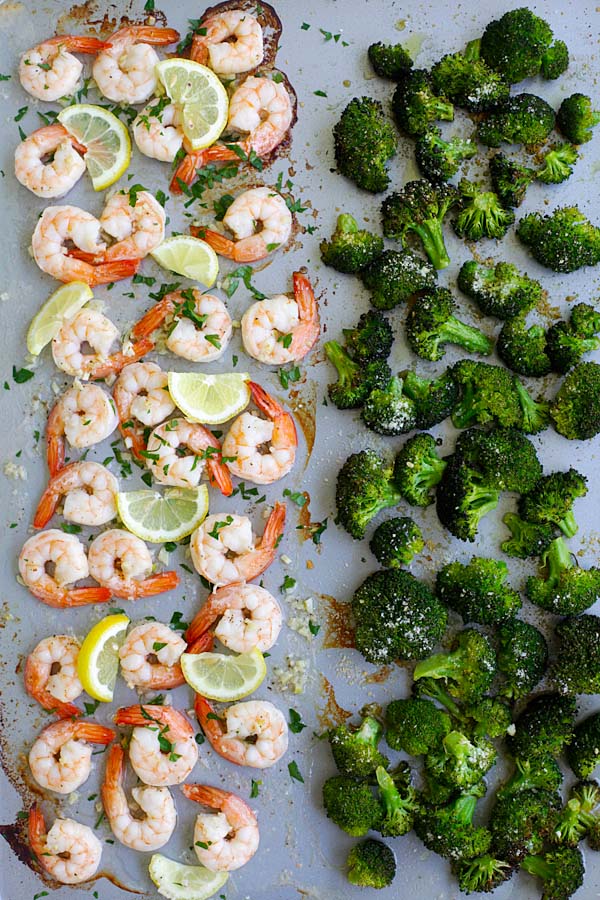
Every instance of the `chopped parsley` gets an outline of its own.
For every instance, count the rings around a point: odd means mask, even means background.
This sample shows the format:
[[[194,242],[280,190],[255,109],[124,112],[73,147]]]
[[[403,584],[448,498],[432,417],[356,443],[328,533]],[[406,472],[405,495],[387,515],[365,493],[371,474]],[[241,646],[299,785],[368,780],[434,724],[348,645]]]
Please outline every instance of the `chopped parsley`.
[[[296,734],[300,733],[303,729],[307,727],[303,721],[300,714],[294,709],[290,707],[289,712],[289,728],[292,733]]]
[[[288,771],[292,779],[304,784],[304,779],[299,769],[296,761],[288,762]]]

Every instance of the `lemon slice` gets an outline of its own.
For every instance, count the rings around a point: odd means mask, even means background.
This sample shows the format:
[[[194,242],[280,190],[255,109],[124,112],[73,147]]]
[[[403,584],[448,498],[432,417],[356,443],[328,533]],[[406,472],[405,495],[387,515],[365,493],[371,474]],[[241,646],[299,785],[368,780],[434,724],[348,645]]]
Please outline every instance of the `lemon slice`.
[[[129,618],[123,614],[105,616],[89,631],[80,648],[77,664],[78,675],[85,691],[95,699],[104,702],[112,702],[119,664],[118,652],[125,639]]]
[[[197,694],[212,700],[226,702],[237,701],[249,695],[258,689],[265,677],[267,669],[263,655],[259,649],[255,648],[250,652],[237,655],[228,655],[219,653],[205,652],[197,654],[185,653],[179,658],[183,674],[187,682]]]
[[[27,349],[30,354],[37,356],[58,334],[65,321],[71,318],[93,297],[93,293],[89,286],[82,282],[72,282],[63,285],[54,292],[43,305],[31,321],[26,338]]]
[[[210,288],[216,281],[219,270],[218,256],[209,244],[202,240],[189,235],[174,235],[164,240],[150,255],[163,267],[175,273],[199,282]]]
[[[249,403],[251,395],[248,383],[249,375],[244,373],[207,374],[197,372],[193,373],[168,372],[168,387],[173,401],[188,419],[208,425],[222,424],[241,412]]]
[[[229,876],[227,872],[213,872],[202,866],[192,866],[182,864],[157,853],[152,855],[149,866],[149,874],[160,895],[170,900],[207,900],[217,892],[226,882]]]
[[[168,95],[182,110],[182,128],[192,150],[198,150],[209,146],[214,143],[225,129],[228,118],[228,95],[218,76],[210,69],[191,60],[179,58],[161,60],[156,67],[157,76],[165,88]]]
[[[163,495],[153,490],[143,490],[128,492],[120,492],[117,496],[117,508],[122,521],[126,528],[142,540],[154,543],[162,543],[170,541],[178,541],[190,534],[198,527],[207,515],[209,503],[208,491],[205,485],[194,488],[185,488],[175,487],[166,489]]]
[[[87,104],[77,104],[64,108],[58,115],[58,120],[78,142],[86,147],[85,161],[95,191],[102,191],[117,181],[129,166],[131,155],[131,142],[127,128],[114,114],[98,106]]]

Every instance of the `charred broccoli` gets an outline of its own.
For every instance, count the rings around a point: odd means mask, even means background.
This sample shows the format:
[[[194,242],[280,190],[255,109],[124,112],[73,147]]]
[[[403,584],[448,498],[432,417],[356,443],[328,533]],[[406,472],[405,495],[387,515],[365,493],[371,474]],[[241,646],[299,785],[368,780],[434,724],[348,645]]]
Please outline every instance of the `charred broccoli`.
[[[520,206],[524,199],[528,187],[536,177],[536,173],[534,169],[520,164],[506,156],[500,151],[491,157],[489,167],[493,190],[497,195],[504,207],[513,208]]]
[[[483,112],[507,100],[509,96],[509,87],[504,79],[480,58],[478,40],[468,43],[464,53],[447,54],[432,67],[431,76],[434,89],[437,93],[449,98],[453,103],[472,112]]]
[[[459,272],[458,287],[475,301],[483,313],[502,319],[508,319],[531,310],[539,303],[542,297],[542,288],[540,284],[519,271],[512,263],[500,262],[490,267],[471,260],[464,263]]]
[[[519,8],[508,11],[500,19],[489,22],[482,36],[480,46],[480,55],[489,66],[501,74],[510,85],[542,73],[544,78],[557,78],[568,66],[568,51],[563,41],[553,42],[553,31],[546,22],[527,8]]]
[[[517,236],[540,264],[554,271],[568,273],[588,265],[596,265],[600,260],[600,229],[589,222],[577,207],[562,207],[545,216],[538,213],[530,213],[521,219],[517,228]]]
[[[541,524],[534,524],[523,520],[517,514],[507,513],[502,519],[511,532],[511,538],[502,543],[501,548],[508,556],[524,559],[535,556],[540,556],[547,549],[554,537],[554,530],[553,526]]]
[[[410,517],[400,517],[386,520],[377,527],[371,539],[369,546],[377,560],[383,567],[398,568],[410,564],[415,555],[419,554],[425,546],[421,529]]]
[[[379,310],[389,310],[405,302],[417,292],[435,287],[437,277],[437,273],[431,263],[406,247],[401,250],[386,250],[367,267],[360,272],[360,277],[364,285],[371,293],[371,304]]]
[[[591,131],[600,121],[600,111],[593,110],[591,98],[581,93],[574,93],[562,101],[558,111],[556,121],[558,129],[571,142],[578,145],[588,142],[593,136]]]
[[[472,241],[476,241],[485,238],[501,239],[515,220],[515,216],[512,210],[505,209],[502,205],[498,196],[493,192],[485,192],[477,185],[463,178],[458,186],[462,198],[458,213],[453,222],[454,230],[459,237]]]
[[[383,239],[359,227],[353,216],[344,213],[338,216],[336,228],[330,239],[322,241],[319,246],[322,260],[327,265],[342,273],[355,274],[367,266],[383,252]]]
[[[339,772],[345,775],[362,778],[371,775],[379,765],[388,766],[388,759],[377,749],[384,731],[378,721],[371,716],[366,716],[358,727],[345,724],[339,725],[328,730],[328,739],[334,760]]]
[[[565,373],[579,362],[585,353],[596,350],[600,347],[600,338],[596,335],[600,334],[600,314],[590,304],[580,303],[572,308],[569,320],[556,323],[549,329],[547,337],[548,343],[548,354],[551,360],[553,370],[561,373]]]
[[[578,889],[583,883],[585,871],[583,859],[580,849],[575,848],[563,847],[537,855],[531,855],[522,860],[521,865],[523,869],[543,882],[543,900],[568,900]]]
[[[522,699],[534,690],[545,674],[548,661],[548,649],[546,641],[542,633],[532,625],[519,619],[512,619],[501,624],[497,630],[497,669],[503,680],[499,689],[500,695],[514,701]]]
[[[408,232],[413,231],[420,239],[431,262],[436,269],[446,268],[450,262],[445,245],[442,230],[442,222],[450,208],[459,201],[459,193],[455,187],[445,184],[435,186],[425,179],[407,182],[400,192],[394,192],[385,199],[382,205],[382,219],[384,236],[404,241]]]
[[[508,751],[516,758],[531,760],[548,755],[558,757],[572,739],[576,713],[576,697],[547,692],[536,696],[530,700],[516,721],[514,734],[507,737]]]
[[[476,144],[472,141],[454,137],[447,141],[442,138],[440,129],[431,125],[424,133],[417,138],[415,146],[415,153],[417,164],[422,175],[433,183],[449,181],[458,171],[463,161],[472,158],[477,152]]]
[[[558,615],[577,615],[590,607],[600,596],[600,568],[581,569],[573,561],[571,553],[563,538],[555,539],[542,556],[542,570],[545,577],[528,577],[526,584],[526,593],[529,600],[536,606]]]
[[[408,433],[416,427],[416,413],[413,401],[403,394],[403,380],[397,376],[393,376],[384,387],[376,388],[371,392],[364,402],[362,413],[362,418],[365,424],[370,430],[383,435],[391,436]]]
[[[501,143],[533,145],[542,144],[555,126],[555,112],[546,101],[534,94],[524,93],[512,96],[502,105],[488,113],[479,124],[477,133],[479,141],[489,147],[499,147]]]
[[[470,352],[488,355],[493,351],[493,342],[478,329],[459,320],[454,314],[457,306],[449,289],[439,287],[431,290],[419,297],[412,306],[407,316],[405,325],[407,342],[413,351],[422,358],[433,361],[441,359],[445,355],[444,344],[454,344],[462,347]]]
[[[457,635],[450,653],[440,653],[418,662],[413,677],[416,682],[422,678],[442,679],[444,684],[450,695],[466,702],[478,701],[490,687],[496,672],[496,659],[495,652],[487,637],[474,629],[465,629]]]
[[[550,407],[550,414],[556,430],[565,437],[572,440],[585,440],[595,437],[600,431],[600,365],[593,362],[584,362],[577,365],[570,371],[560,388]]]
[[[353,181],[360,188],[375,193],[386,190],[389,184],[389,176],[386,169],[386,164],[396,153],[397,138],[392,125],[385,115],[381,103],[369,97],[353,98],[344,110],[334,129],[335,158],[339,172]],[[369,140],[365,141],[365,134],[369,134]]]
[[[558,643],[557,657],[551,671],[552,678],[559,691],[564,693],[569,692],[580,694],[593,694],[600,693],[600,618],[589,613],[578,616],[571,616],[561,620],[555,627],[555,633]]]
[[[540,789],[553,792],[559,791],[563,781],[563,776],[559,766],[551,755],[522,760],[517,758],[515,771],[511,777],[499,790],[500,795],[516,794],[522,791]]]
[[[587,494],[587,478],[572,468],[565,472],[554,472],[539,479],[534,490],[519,499],[519,514],[524,520],[537,524],[544,524],[551,525],[561,530],[566,537],[573,537],[578,529],[572,509],[573,504],[576,499]]]
[[[386,741],[393,750],[403,750],[413,756],[426,754],[430,750],[436,748],[444,737],[451,729],[451,718],[430,701],[425,699],[411,697],[392,701],[387,707],[385,715],[386,727]]]
[[[384,842],[369,838],[356,845],[350,850],[347,860],[347,877],[349,882],[357,886],[378,889],[382,889],[391,885],[396,873],[396,863],[393,851]]]
[[[414,825],[416,834],[428,849],[448,859],[471,859],[486,853],[490,846],[491,836],[487,829],[473,825],[473,818],[478,798],[476,793],[461,793],[460,795],[444,807],[426,806],[417,814]]]
[[[423,69],[413,69],[401,79],[397,86],[392,99],[392,107],[398,125],[403,131],[412,136],[422,134],[428,126],[437,120],[444,120],[451,121],[454,117],[454,109],[451,103],[442,97],[436,96],[429,73]]]
[[[379,77],[388,79],[394,81],[400,81],[413,68],[413,62],[408,52],[399,43],[391,45],[378,42],[369,46],[368,51],[369,60],[375,72]]]
[[[536,485],[542,473],[542,468],[533,445],[530,440],[517,430],[508,428],[496,428],[489,431],[472,428],[458,435],[454,452],[469,466],[477,469],[489,485],[503,491],[529,492]]]
[[[453,378],[451,370],[447,370],[436,379],[430,380],[420,377],[413,371],[402,372],[404,382],[403,391],[414,403],[416,418],[416,428],[426,430],[441,422],[450,416],[459,396],[458,386]]]
[[[526,315],[522,314],[505,321],[498,337],[496,350],[501,360],[515,373],[530,377],[542,377],[551,371],[552,365],[548,352],[546,328],[536,323],[528,328]]]
[[[501,561],[473,556],[468,565],[455,561],[444,566],[437,574],[436,587],[437,596],[450,608],[459,613],[465,622],[474,622],[484,625],[494,625],[514,616],[521,608],[521,600],[518,593],[505,583],[508,573],[508,567]]]
[[[595,712],[585,718],[576,725],[571,743],[567,747],[566,756],[570,767],[578,778],[585,779],[591,776],[600,762],[600,712]]]
[[[344,340],[346,348],[353,359],[362,363],[366,363],[378,359],[387,359],[393,344],[393,332],[388,319],[377,310],[370,310],[366,313],[362,314],[355,328],[351,329],[343,329]]]
[[[577,149],[569,143],[556,145],[543,155],[543,164],[541,168],[537,170],[536,177],[539,181],[549,184],[554,184],[561,183],[566,180],[572,175],[573,167],[579,156]]]
[[[492,837],[492,852],[511,863],[517,864],[527,855],[540,852],[544,845],[545,838],[551,830],[553,818],[560,808],[560,797],[556,793],[538,788],[521,791],[517,793],[500,793],[491,811],[489,826]]]
[[[447,465],[436,493],[436,509],[439,520],[453,535],[464,541],[474,541],[477,534],[479,523],[484,516],[498,505],[501,490],[490,485],[481,472],[467,464],[460,454],[453,454],[447,461]]]
[[[377,359],[367,362],[354,362],[338,341],[327,341],[324,346],[325,352],[329,361],[333,363],[338,373],[338,381],[329,385],[327,394],[338,409],[352,409],[360,407],[372,391],[379,387],[386,387],[392,373],[384,359]]]
[[[337,521],[355,538],[362,538],[370,521],[384,508],[395,506],[400,502],[401,494],[394,482],[395,472],[387,461],[373,450],[367,449],[349,456],[338,473],[336,491]]]
[[[426,507],[434,501],[430,491],[440,482],[447,463],[439,457],[435,440],[431,435],[422,432],[407,440],[396,456],[394,467],[394,482],[401,495],[410,505]]]

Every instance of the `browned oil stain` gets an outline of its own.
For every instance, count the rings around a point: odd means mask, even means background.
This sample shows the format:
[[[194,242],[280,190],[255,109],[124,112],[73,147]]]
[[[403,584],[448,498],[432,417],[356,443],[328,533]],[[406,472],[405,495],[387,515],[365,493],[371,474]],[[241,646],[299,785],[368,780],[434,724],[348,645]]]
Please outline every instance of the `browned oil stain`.
[[[318,713],[318,719],[322,728],[328,728],[341,724],[347,719],[351,717],[352,713],[346,710],[339,705],[336,700],[334,690],[332,685],[325,676],[321,675],[321,695],[324,701],[324,706]]]
[[[144,890],[138,890],[126,885],[117,878],[111,873],[104,870],[96,873],[96,874],[88,883],[94,882],[102,878],[104,878],[111,882],[116,887],[133,894],[142,896],[146,896],[147,892]]]
[[[316,384],[312,381],[306,381],[301,387],[290,389],[288,404],[301,427],[307,447],[307,454],[305,468],[310,458],[314,445],[316,433],[316,401],[317,397]]]
[[[381,684],[386,682],[394,670],[393,666],[386,665],[377,670],[369,675],[365,676],[364,681],[367,683]]]
[[[302,491],[300,495],[304,497],[305,502],[302,506],[298,508],[298,524],[296,528],[300,542],[304,542],[312,538],[322,526],[324,522],[312,521],[310,509],[310,503],[311,499],[308,491]],[[322,545],[319,541],[315,545],[317,552],[321,553]],[[315,565],[309,561],[306,567],[310,569]]]
[[[323,644],[323,649],[341,649],[354,647],[354,632],[351,617],[351,610],[349,602],[342,602],[327,594],[318,595],[323,602],[323,612],[325,616],[325,630]]]
[[[37,864],[28,844],[26,824],[25,820],[20,820],[15,823],[6,825],[0,825],[0,834],[8,844],[13,852],[19,860],[33,870],[37,872]]]

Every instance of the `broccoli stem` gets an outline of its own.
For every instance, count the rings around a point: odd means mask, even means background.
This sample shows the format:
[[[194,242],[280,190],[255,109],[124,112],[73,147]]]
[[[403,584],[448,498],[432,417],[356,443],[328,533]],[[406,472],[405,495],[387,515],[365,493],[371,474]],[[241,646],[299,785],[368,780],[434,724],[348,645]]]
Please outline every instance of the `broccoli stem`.
[[[358,367],[352,360],[342,346],[336,340],[332,340],[325,343],[324,348],[328,359],[335,367],[338,373],[339,379],[342,384],[350,383]]]
[[[450,259],[444,241],[441,223],[438,219],[427,219],[420,223],[411,225],[413,229],[421,239],[424,248],[433,266],[438,270],[445,268],[450,264]]]
[[[549,586],[555,586],[559,584],[562,573],[574,567],[574,565],[569,548],[562,538],[558,538],[551,543],[549,548],[542,557],[543,563],[548,568],[548,575],[546,580]],[[575,531],[578,529],[575,524]]]
[[[338,216],[336,227],[336,233],[342,234],[358,233],[358,225],[354,217],[351,214],[343,213]]]
[[[432,105],[432,108],[435,112],[435,120],[452,121],[454,118],[454,105],[439,98],[438,97]]]
[[[461,712],[458,706],[446,691],[440,686],[434,678],[427,678],[422,681],[419,686],[419,694],[424,694],[432,699],[436,700],[447,709],[451,716],[461,721]]]
[[[549,417],[549,405],[545,402],[535,402],[519,380],[515,378],[514,383],[519,399],[523,415],[523,421],[522,428],[526,433],[535,434],[547,427]]]
[[[453,316],[450,316],[439,330],[439,338],[441,343],[451,343],[463,347],[470,352],[488,355],[492,352],[493,346],[493,342],[479,330],[462,322]]]
[[[462,824],[471,826],[478,798],[473,794],[467,793],[461,795],[451,804],[455,818]]]
[[[422,678],[428,678],[439,679],[451,677],[462,670],[463,659],[461,654],[457,654],[439,653],[418,662],[413,674],[413,679],[416,681]]]
[[[554,873],[554,867],[543,858],[538,856],[527,856],[521,863],[521,867],[530,874],[538,877],[543,881],[550,879]]]

